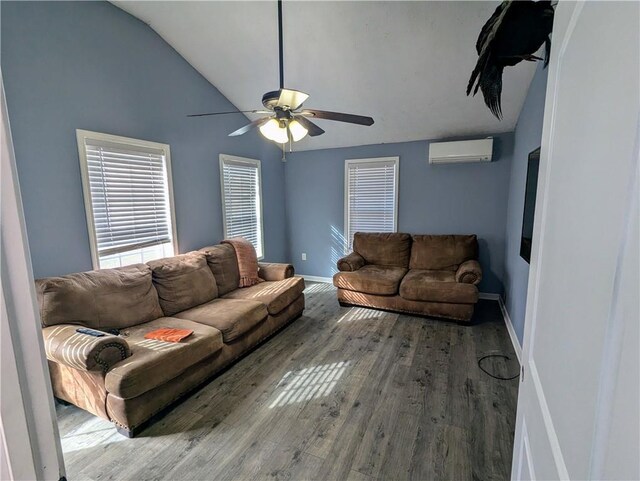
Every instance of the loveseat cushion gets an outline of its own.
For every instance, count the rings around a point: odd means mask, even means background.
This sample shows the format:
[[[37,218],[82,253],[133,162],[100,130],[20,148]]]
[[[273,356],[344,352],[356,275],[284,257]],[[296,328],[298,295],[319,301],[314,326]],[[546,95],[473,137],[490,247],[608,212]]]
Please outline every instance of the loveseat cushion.
[[[384,266],[390,266],[407,268],[409,264],[409,260],[411,251],[411,235],[403,233],[366,233],[358,232],[354,234],[353,250],[362,256],[365,260],[367,264],[372,264]]]
[[[475,285],[471,284],[459,283],[455,281],[455,272],[451,271],[447,271],[410,269],[400,284],[400,296],[405,299],[419,301],[423,301],[472,304],[477,302],[478,298],[478,291]]]
[[[119,268],[98,270],[35,280],[41,319],[43,327],[60,324],[79,324],[93,328],[122,328],[146,322],[164,316],[159,302],[157,292],[152,283],[151,269],[143,263]]]
[[[278,281],[266,281],[250,287],[237,289],[225,295],[224,299],[246,299],[258,301],[266,305],[269,314],[276,315],[296,300],[302,293],[305,287],[304,280],[300,277],[293,277]]]
[[[105,376],[106,391],[124,399],[134,398],[176,377],[198,362],[214,354],[224,346],[221,332],[213,327],[185,320],[168,317],[162,317],[156,320],[125,329],[120,334],[127,342],[131,351],[131,356],[117,364]],[[145,334],[160,328],[175,328],[192,330],[193,334],[178,343],[166,342],[144,338]]]
[[[214,327],[222,332],[224,342],[227,343],[237,338],[259,323],[266,319],[268,313],[265,304],[252,300],[224,299],[216,299],[209,302],[181,312],[174,315],[181,319],[186,319]]]
[[[456,271],[459,265],[468,260],[477,259],[478,255],[478,245],[476,235],[414,235],[411,250],[411,257],[409,265],[409,269],[443,270]]]
[[[205,255],[200,252],[192,252],[186,254],[155,260],[148,262],[153,272],[153,282],[157,290],[161,307],[165,316],[171,316],[176,313],[207,302],[217,297],[218,293],[216,281],[207,263]]]
[[[398,293],[399,285],[402,279],[408,270],[400,267],[387,267],[375,265],[366,265],[354,272],[339,272],[334,275],[333,282],[336,287],[343,289],[379,295],[394,295]]]

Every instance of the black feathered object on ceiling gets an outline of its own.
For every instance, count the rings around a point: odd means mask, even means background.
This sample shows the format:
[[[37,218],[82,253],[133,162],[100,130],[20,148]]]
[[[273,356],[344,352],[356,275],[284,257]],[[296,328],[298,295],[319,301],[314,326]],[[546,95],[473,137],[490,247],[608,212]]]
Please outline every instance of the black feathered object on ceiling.
[[[501,101],[503,67],[513,66],[524,60],[535,61],[543,59],[534,55],[544,42],[545,45],[545,68],[548,63],[551,45],[550,35],[552,30],[554,11],[551,1],[539,1],[525,0],[511,1],[507,0],[501,3],[483,27],[476,43],[476,49],[479,57],[468,84],[466,92],[468,96],[473,89],[473,96],[481,88],[486,105],[498,119],[502,119]]]

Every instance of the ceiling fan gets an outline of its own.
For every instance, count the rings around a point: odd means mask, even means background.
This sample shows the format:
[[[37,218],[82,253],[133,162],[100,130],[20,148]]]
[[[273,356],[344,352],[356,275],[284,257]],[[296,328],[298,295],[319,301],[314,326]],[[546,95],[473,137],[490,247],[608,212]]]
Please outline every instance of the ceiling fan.
[[[278,0],[279,64],[280,89],[265,93],[262,98],[262,103],[266,110],[232,111],[195,114],[188,115],[188,117],[198,117],[239,113],[269,114],[252,122],[229,134],[229,136],[238,136],[244,134],[257,127],[266,138],[284,146],[287,142],[297,142],[308,134],[313,137],[323,134],[325,131],[308,118],[337,121],[367,126],[373,125],[374,121],[372,117],[311,109],[302,109],[302,104],[308,99],[309,95],[300,91],[284,88],[283,39],[282,12],[282,0]]]

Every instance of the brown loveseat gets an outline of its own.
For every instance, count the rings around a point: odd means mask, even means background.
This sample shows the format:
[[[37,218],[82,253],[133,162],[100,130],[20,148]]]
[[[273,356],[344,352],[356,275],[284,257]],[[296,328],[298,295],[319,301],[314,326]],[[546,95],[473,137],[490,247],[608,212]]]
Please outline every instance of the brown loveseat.
[[[339,272],[334,275],[333,282],[336,287],[339,302],[343,305],[355,305],[470,322],[478,297],[477,284],[481,281],[482,273],[478,260],[478,243],[475,235],[413,235],[402,233],[356,233],[354,237],[353,252],[339,260],[337,264]]]
[[[116,269],[106,269],[37,280],[36,284],[47,357],[55,396],[113,422],[120,432],[130,437],[151,417],[200,384],[301,314],[305,306],[303,278],[293,277],[293,266],[286,264],[260,264],[259,276],[267,282],[238,290],[239,274],[234,248],[227,244],[221,244],[183,255]],[[193,330],[193,334],[179,343],[173,343],[144,339],[145,334],[159,328],[177,328]],[[93,337],[75,332],[83,326],[100,330],[119,329],[119,335]]]

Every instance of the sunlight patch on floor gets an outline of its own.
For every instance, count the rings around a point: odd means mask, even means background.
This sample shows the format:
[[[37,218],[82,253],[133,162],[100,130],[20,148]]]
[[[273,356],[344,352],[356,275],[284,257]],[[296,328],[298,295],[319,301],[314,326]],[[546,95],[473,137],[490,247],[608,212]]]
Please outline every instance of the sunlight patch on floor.
[[[335,363],[322,365],[306,368],[296,372],[292,371],[287,372],[276,387],[277,396],[274,401],[270,404],[269,408],[280,407],[326,396],[330,394],[337,383],[344,373],[349,364],[348,360]]]
[[[117,432],[112,423],[98,418],[94,418],[84,422],[75,430],[61,437],[61,442],[63,453],[70,454],[74,452],[101,446],[106,448],[110,444],[127,441],[129,439]]]
[[[333,287],[332,285],[325,283],[310,283],[310,281],[307,281],[305,285],[306,285],[305,290],[304,289],[305,294],[315,293],[326,292],[332,289]]]
[[[350,322],[368,320],[376,320],[381,318],[384,313],[370,309],[365,308],[361,308],[351,307],[344,314],[340,316],[336,322],[338,324],[344,322]]]

